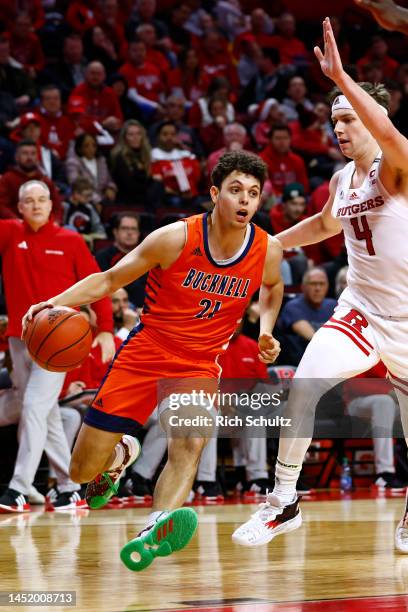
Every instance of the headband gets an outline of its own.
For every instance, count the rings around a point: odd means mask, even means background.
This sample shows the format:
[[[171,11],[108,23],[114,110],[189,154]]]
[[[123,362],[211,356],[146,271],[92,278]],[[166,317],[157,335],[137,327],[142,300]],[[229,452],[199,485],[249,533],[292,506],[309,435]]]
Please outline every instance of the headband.
[[[345,109],[354,111],[354,109],[348,99],[342,94],[338,96],[337,96],[333,102],[332,107],[332,112],[336,110],[341,110]],[[377,103],[381,110],[388,116],[388,112],[386,108],[381,105]]]

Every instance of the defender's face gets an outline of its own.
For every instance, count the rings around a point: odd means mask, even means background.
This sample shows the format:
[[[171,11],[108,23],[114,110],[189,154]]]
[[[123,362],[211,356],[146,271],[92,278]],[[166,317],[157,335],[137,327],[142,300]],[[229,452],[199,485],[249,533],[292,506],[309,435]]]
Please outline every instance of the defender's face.
[[[340,109],[332,112],[332,119],[334,126],[334,131],[338,139],[340,150],[345,156],[351,159],[356,159],[362,155],[373,139],[370,133],[361,121],[355,111],[347,109]]]
[[[235,227],[244,227],[250,222],[260,203],[261,191],[259,180],[253,176],[235,170],[225,178],[219,191],[216,186],[212,186],[210,191],[213,203],[217,205],[219,214],[227,221],[228,221]]]

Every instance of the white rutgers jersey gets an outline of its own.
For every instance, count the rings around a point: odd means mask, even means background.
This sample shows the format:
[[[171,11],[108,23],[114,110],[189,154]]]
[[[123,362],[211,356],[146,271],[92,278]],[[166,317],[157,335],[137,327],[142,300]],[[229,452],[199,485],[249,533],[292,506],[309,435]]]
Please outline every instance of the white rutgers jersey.
[[[353,189],[351,183],[355,167],[354,162],[350,162],[341,170],[331,214],[342,222],[349,263],[347,292],[351,298],[358,300],[369,312],[387,317],[408,317],[408,200],[400,196],[390,196],[381,183],[378,176],[381,157],[375,159],[361,187]]]

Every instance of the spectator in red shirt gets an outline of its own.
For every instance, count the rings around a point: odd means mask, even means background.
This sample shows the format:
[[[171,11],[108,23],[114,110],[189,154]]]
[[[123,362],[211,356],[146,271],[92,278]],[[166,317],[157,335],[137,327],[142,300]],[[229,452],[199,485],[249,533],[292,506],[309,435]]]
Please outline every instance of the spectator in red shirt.
[[[156,31],[153,25],[148,23],[137,26],[136,33],[137,38],[145,43],[146,47],[146,62],[154,65],[158,67],[162,74],[162,78],[165,79],[170,68],[170,62],[162,51],[157,48],[157,36]]]
[[[300,39],[296,37],[296,24],[295,17],[290,12],[284,12],[277,21],[277,26],[279,34],[271,37],[270,44],[279,49],[281,57],[282,64],[292,65],[299,67],[307,67],[309,63],[309,54],[304,44]]]
[[[9,317],[8,335],[13,364],[18,373],[19,381],[18,387],[23,405],[19,429],[19,449],[13,475],[8,487],[0,499],[2,509],[10,512],[31,510],[23,497],[28,495],[44,450],[47,454],[58,475],[58,486],[54,508],[76,508],[81,496],[71,494],[81,488],[69,478],[70,453],[62,426],[57,400],[63,384],[65,373],[49,372],[33,362],[28,354],[25,343],[20,339],[22,316],[32,302],[46,299],[53,293],[66,289],[73,283],[99,270],[97,265],[80,235],[57,226],[50,220],[52,204],[47,186],[43,182],[29,181],[19,191],[17,198],[19,211],[25,221],[13,220],[2,221],[0,225],[0,249],[3,260],[3,268]],[[114,355],[112,311],[108,298],[95,302],[95,309],[98,314],[99,332],[95,339],[102,349],[103,360],[107,363]],[[19,282],[14,282],[17,275]]]
[[[79,85],[73,90],[69,99],[69,103],[70,107],[81,106],[85,107],[87,118],[98,122],[107,130],[111,132],[115,132],[119,130],[123,121],[123,116],[118,99],[114,91],[109,87],[105,85],[106,74],[105,69],[101,63],[96,61],[90,63],[87,67],[85,73],[85,82]]]
[[[167,198],[167,204],[175,206],[191,206],[199,192],[199,182],[201,178],[201,168],[199,163],[193,154],[189,151],[178,148],[177,127],[174,122],[166,121],[161,123],[157,132],[157,146],[152,151],[152,176],[157,180],[163,181]]]
[[[245,127],[239,123],[231,123],[224,126],[223,133],[224,146],[216,150],[209,155],[207,162],[207,170],[208,176],[211,176],[212,171],[223,154],[228,151],[243,149],[248,139]]]
[[[221,34],[215,30],[211,30],[206,33],[201,40],[199,52],[199,61],[201,69],[210,79],[217,77],[223,77],[227,79],[234,88],[239,85],[238,75],[227,50],[223,44],[223,40]]]
[[[61,197],[51,180],[40,171],[39,166],[38,152],[36,144],[32,141],[23,140],[17,145],[15,154],[16,166],[4,173],[0,179],[0,219],[10,219],[18,217],[18,195],[20,187],[29,180],[39,180],[45,183],[48,187],[50,191],[53,208],[53,214],[56,220],[60,221],[62,217]]]
[[[234,38],[234,55],[238,60],[240,56],[241,44],[243,40],[248,39],[248,35],[251,35],[261,48],[272,47],[276,46],[276,43],[271,35],[274,28],[272,20],[263,8],[259,7],[252,10],[250,17],[250,30],[246,30]]]
[[[206,93],[210,81],[207,75],[203,74],[199,66],[199,61],[197,51],[193,48],[183,49],[179,55],[179,66],[170,71],[167,75],[167,85],[168,89],[171,94],[183,95],[190,102],[195,102]]]
[[[73,122],[62,110],[61,93],[57,86],[49,85],[41,89],[41,104],[39,109],[42,125],[42,134],[41,132],[42,143],[55,153],[60,159],[64,160],[66,156],[69,143],[74,137],[75,126]]]
[[[145,42],[141,40],[131,41],[128,50],[128,61],[121,67],[119,71],[127,80],[129,88],[129,93],[138,104],[144,103],[151,106],[153,109],[157,109],[164,93],[165,89],[165,85],[160,68],[146,60],[147,50]]]
[[[317,244],[314,246],[319,247],[319,257],[315,257],[314,261],[315,265],[331,261],[340,255],[344,247],[344,236],[342,232]],[[309,213],[311,216],[321,212],[328,200],[330,195],[329,188],[330,179],[326,178],[311,194],[309,205]]]
[[[27,73],[31,78],[35,79],[36,75],[44,68],[44,56],[39,37],[32,30],[32,24],[31,19],[28,13],[20,12],[17,16],[10,35],[10,52],[13,58],[22,64]]]
[[[227,119],[229,123],[235,119],[235,110],[233,105],[230,100],[231,96],[231,87],[229,81],[223,77],[215,77],[211,82],[208,88],[206,95],[197,100],[190,109],[189,113],[188,122],[191,127],[198,129],[212,123],[213,119],[209,111],[209,101],[215,97],[220,98],[225,100],[227,107]]]
[[[386,42],[382,36],[378,35],[372,37],[370,46],[366,54],[362,58],[357,61],[357,65],[360,70],[362,70],[364,66],[373,62],[380,62],[384,76],[391,79],[395,78],[396,73],[399,66],[399,63],[388,55],[388,47]]]
[[[228,124],[227,103],[224,98],[215,96],[208,102],[208,109],[212,120],[211,123],[200,128],[199,134],[207,155],[221,148],[224,143],[223,129]]]
[[[299,117],[297,107],[301,104],[306,110],[312,111],[314,107],[313,103],[307,98],[307,90],[305,82],[303,78],[299,76],[294,76],[289,80],[286,94],[287,94],[282,103],[281,108],[285,115],[287,121],[296,121]]]
[[[302,158],[291,151],[291,132],[289,127],[285,125],[275,125],[271,130],[268,146],[260,153],[260,157],[264,160],[268,167],[269,173],[269,177],[272,182],[275,193],[280,196],[286,185],[295,182],[301,183],[306,193],[309,189],[309,183],[304,162]]]
[[[279,103],[275,98],[269,98],[259,105],[254,112],[255,117],[259,120],[253,125],[252,132],[258,148],[261,149],[265,148],[269,142],[269,136],[272,128],[276,125],[281,125],[285,124],[285,116]]]

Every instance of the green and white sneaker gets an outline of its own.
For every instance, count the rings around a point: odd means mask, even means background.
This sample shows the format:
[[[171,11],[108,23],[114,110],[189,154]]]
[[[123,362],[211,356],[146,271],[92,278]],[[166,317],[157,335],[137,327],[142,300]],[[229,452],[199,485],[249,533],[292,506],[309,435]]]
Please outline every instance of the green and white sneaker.
[[[198,522],[198,518],[196,513],[193,509],[184,507],[168,512],[163,512],[156,521],[141,531],[137,537],[126,544],[122,549],[120,555],[121,559],[128,569],[135,571],[141,571],[150,565],[156,557],[162,557],[167,556],[183,548],[189,543],[197,528]]]
[[[139,441],[135,438],[129,435],[123,435],[119,443],[123,446],[125,453],[124,461],[118,468],[98,474],[95,479],[88,483],[86,491],[86,500],[90,508],[95,509],[103,507],[109,500],[113,496],[117,494],[119,487],[121,477],[124,475],[126,468],[135,462],[141,453],[141,447]]]

